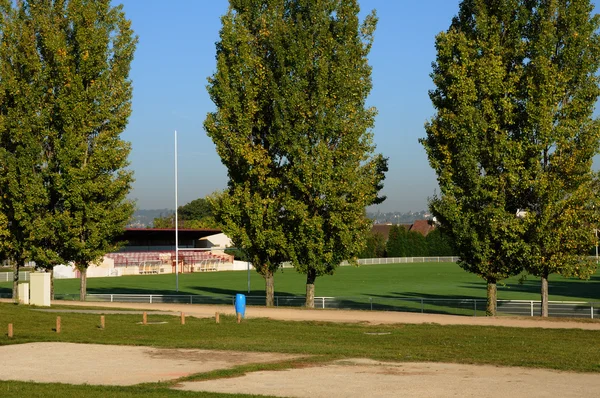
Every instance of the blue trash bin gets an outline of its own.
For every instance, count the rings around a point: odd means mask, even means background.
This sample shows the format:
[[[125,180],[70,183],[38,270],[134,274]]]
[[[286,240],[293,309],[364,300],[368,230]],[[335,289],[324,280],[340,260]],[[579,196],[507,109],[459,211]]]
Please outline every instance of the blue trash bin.
[[[236,294],[235,301],[235,306],[236,314],[241,314],[242,318],[245,318],[246,296],[243,294]]]

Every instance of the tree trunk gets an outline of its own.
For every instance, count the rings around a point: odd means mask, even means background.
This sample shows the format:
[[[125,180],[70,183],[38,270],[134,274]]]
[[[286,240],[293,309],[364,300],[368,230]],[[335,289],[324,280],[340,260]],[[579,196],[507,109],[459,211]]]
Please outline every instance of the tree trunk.
[[[495,279],[492,278],[487,280],[487,299],[486,312],[486,316],[496,316],[497,310],[497,285]]]
[[[53,300],[54,300],[54,272],[52,267],[50,270],[50,299]]]
[[[85,301],[86,299],[87,285],[87,267],[82,267],[80,270],[80,301]]]
[[[548,276],[549,275],[545,274],[541,276],[541,316],[544,317],[548,317]]]
[[[21,265],[21,260],[18,260],[13,267],[13,289],[12,294],[13,302],[15,303],[19,303],[18,291],[19,277],[19,272]]]
[[[265,278],[266,298],[266,306],[269,307],[273,307],[274,305],[274,275],[273,271],[269,269],[265,274]]]
[[[316,277],[316,271],[313,269],[309,269],[307,273],[306,291],[306,295],[305,306],[308,308],[314,308],[314,285]]]

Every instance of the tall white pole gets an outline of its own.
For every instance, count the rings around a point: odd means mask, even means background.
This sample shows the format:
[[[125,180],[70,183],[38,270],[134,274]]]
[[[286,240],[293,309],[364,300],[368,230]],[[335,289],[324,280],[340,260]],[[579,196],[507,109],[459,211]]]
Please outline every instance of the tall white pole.
[[[176,130],[174,135],[175,139],[175,198],[175,243],[176,265],[175,269],[176,273],[176,292],[179,291],[178,287],[179,261],[179,257],[178,252],[179,254],[178,235],[178,169],[177,146],[177,132]]]

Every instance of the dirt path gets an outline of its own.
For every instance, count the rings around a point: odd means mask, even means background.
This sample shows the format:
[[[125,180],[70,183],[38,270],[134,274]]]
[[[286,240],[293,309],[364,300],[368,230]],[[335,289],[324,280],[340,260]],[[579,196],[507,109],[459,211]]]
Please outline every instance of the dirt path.
[[[0,346],[0,357],[5,364],[11,364],[10,372],[2,372],[0,376],[1,380],[11,380],[76,384],[111,385],[132,385],[143,383],[171,380],[197,373],[202,373],[214,370],[231,368],[240,364],[253,363],[269,363],[300,357],[296,355],[269,353],[239,352],[209,350],[183,349],[169,349],[134,346],[114,346],[108,345],[47,342]]]
[[[316,398],[376,397],[385,398],[457,397],[520,398],[549,397],[576,398],[597,396],[600,389],[600,375],[511,367],[481,366],[438,363],[389,363],[360,359],[333,362],[327,366],[287,370],[278,372],[268,371],[255,372],[236,378],[181,383],[177,388],[182,390],[271,395],[283,397]]]
[[[364,359],[345,359],[321,366],[311,366],[281,371],[265,371],[253,372],[239,377],[180,383],[174,388],[182,390],[271,395],[283,397],[315,398],[378,397],[467,397],[510,398],[555,397],[568,398],[597,396],[600,389],[600,374],[563,372],[539,369],[435,363],[400,363],[380,362]],[[284,354],[185,349],[164,349],[149,347],[62,343],[53,342],[0,346],[0,358],[11,365],[11,371],[0,373],[0,380],[11,380],[101,385],[132,385],[140,383],[173,380],[192,374],[233,367],[240,364],[274,362],[298,357]]]
[[[444,325],[464,325],[497,326],[531,328],[577,329],[600,330],[600,320],[596,321],[584,322],[572,320],[556,319],[543,320],[538,317],[529,318],[517,317],[475,317],[463,316],[382,311],[338,310],[314,310],[282,307],[272,308],[248,306],[246,310],[246,317],[250,318],[257,317],[295,321],[316,321],[352,323],[385,324],[405,323],[412,324],[434,323]],[[214,317],[216,312],[223,314],[235,314],[234,306],[204,305],[177,304],[117,303],[85,302],[69,301],[52,301],[54,305],[67,305],[74,306],[114,308],[128,308],[140,310],[149,310],[183,312],[187,315],[202,318]]]

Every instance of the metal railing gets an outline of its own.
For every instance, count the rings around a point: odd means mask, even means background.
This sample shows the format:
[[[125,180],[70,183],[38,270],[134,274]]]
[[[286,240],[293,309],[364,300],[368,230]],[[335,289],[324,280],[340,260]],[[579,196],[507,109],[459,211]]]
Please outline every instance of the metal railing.
[[[459,259],[459,257],[449,256],[439,256],[435,257],[400,257],[378,258],[362,259],[358,259],[358,264],[362,265],[383,264],[411,263],[439,262],[457,262]],[[345,261],[340,264],[343,265],[348,265],[348,261]]]
[[[486,304],[486,299],[450,299],[412,298],[348,297],[315,297],[315,308],[326,309],[345,309],[354,310],[410,312],[476,316],[485,316]],[[229,305],[234,303],[235,296],[170,295],[140,294],[87,294],[87,301],[104,302],[203,304],[214,304]],[[554,317],[589,318],[600,318],[600,302],[549,301],[549,316]],[[537,316],[541,314],[541,306],[540,301],[530,300],[497,300],[498,315]],[[303,307],[305,303],[305,296],[274,296],[274,303],[275,307]],[[265,296],[246,296],[247,305],[265,306],[266,302]],[[79,295],[56,294],[55,298],[65,300],[79,300]]]
[[[358,259],[357,262],[360,265],[396,264],[412,263],[445,262],[457,262],[459,259],[459,257],[453,256],[437,256],[433,257],[399,257],[377,258],[372,258]],[[283,268],[292,268],[292,264],[289,262],[285,262],[280,266]],[[350,265],[348,261],[342,261],[339,266],[346,266]]]

